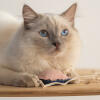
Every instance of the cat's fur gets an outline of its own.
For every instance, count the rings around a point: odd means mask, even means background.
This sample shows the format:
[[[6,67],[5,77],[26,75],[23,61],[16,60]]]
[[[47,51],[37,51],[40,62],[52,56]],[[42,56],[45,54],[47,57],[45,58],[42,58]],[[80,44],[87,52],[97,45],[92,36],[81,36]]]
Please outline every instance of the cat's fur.
[[[24,22],[20,27],[16,33],[17,34],[12,35],[12,39],[9,42],[1,56],[0,63],[0,83],[5,85],[24,86],[38,86],[42,85],[41,81],[38,79],[37,75],[42,71],[48,68],[51,68],[58,69],[64,73],[66,73],[68,68],[75,66],[80,53],[80,39],[77,31],[74,26],[74,19],[77,5],[75,4],[73,4],[69,9],[60,15],[48,14],[39,14],[32,10],[29,6],[25,5],[24,4],[23,11],[23,16]],[[44,30],[43,29],[47,30],[49,35],[49,37],[41,37],[39,33],[40,30]],[[61,36],[61,32],[65,29],[68,29],[69,33],[67,36]],[[59,50],[54,50],[57,48],[53,45],[51,44],[54,42],[59,42]],[[18,28],[17,26],[16,29]]]

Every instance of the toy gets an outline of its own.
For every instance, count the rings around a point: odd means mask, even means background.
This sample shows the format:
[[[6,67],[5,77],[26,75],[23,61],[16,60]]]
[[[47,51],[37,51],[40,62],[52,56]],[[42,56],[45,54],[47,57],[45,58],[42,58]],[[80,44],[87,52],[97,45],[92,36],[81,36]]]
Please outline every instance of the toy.
[[[42,79],[43,84],[44,82],[44,87],[48,86],[57,85],[64,85],[68,84],[71,80],[71,78],[64,74],[60,71],[55,69],[46,69],[45,71],[41,72],[38,76],[41,81]]]

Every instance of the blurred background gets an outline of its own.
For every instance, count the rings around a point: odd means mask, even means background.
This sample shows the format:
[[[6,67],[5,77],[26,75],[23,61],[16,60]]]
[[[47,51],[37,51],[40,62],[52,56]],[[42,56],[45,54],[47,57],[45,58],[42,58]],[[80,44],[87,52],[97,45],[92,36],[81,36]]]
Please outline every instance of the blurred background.
[[[81,57],[79,63],[77,67],[82,68],[100,68],[100,0],[78,0],[77,3],[78,3],[78,7],[76,17],[76,27],[78,30],[79,31],[82,42],[82,52]],[[35,10],[41,13],[47,13],[45,12],[54,13],[60,13],[66,10],[69,6],[75,2],[77,1],[75,0],[0,0],[0,9],[1,11],[5,11],[13,15],[14,16],[18,17],[20,19],[22,15],[22,8],[24,4],[28,4],[29,5]]]

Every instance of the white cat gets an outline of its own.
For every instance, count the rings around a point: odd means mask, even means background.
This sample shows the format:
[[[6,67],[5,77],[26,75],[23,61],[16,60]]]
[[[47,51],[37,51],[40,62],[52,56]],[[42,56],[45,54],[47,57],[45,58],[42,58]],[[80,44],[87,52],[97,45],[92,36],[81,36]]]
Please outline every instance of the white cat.
[[[62,72],[67,74],[67,72],[68,68],[73,67],[74,67],[76,63],[80,53],[80,39],[77,31],[74,26],[74,19],[77,5],[73,4],[68,10],[63,13],[59,15],[49,14],[39,14],[32,10],[29,6],[25,5],[24,4],[23,11],[23,15],[24,23],[22,23],[18,21],[14,18],[8,15],[4,18],[4,16],[3,18],[4,22],[1,22],[5,24],[3,28],[2,24],[0,26],[2,26],[2,31],[0,30],[0,47],[2,54],[1,52],[0,65],[0,84],[6,85],[21,86],[25,86],[29,87],[36,86],[41,86],[42,84],[38,77],[39,73],[47,69],[48,68],[53,68],[62,71]],[[2,14],[2,16],[3,16],[7,15],[6,14]]]

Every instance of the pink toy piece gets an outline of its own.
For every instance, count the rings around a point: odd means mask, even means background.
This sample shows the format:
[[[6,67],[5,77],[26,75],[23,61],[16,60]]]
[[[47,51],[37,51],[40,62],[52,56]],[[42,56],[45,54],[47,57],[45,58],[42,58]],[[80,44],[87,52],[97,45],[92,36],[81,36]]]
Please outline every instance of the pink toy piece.
[[[38,75],[39,79],[50,80],[64,79],[62,80],[67,79],[68,79],[68,76],[67,76],[60,71],[59,70],[51,69],[47,69],[45,70]]]

